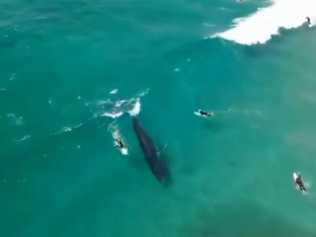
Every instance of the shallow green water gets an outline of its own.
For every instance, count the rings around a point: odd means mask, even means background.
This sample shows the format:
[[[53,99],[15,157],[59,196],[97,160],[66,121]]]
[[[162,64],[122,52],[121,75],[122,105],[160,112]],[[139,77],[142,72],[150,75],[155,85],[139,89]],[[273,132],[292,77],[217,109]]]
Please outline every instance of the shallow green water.
[[[149,2],[145,1],[14,1],[1,1],[0,28],[0,164],[0,235],[8,237],[65,236],[168,236],[172,237],[233,236],[316,236],[315,217],[316,200],[313,183],[316,178],[315,113],[316,96],[315,29],[300,29],[284,32],[264,46],[242,46],[218,39],[202,39],[227,27],[235,17],[246,15],[266,3],[255,1],[239,4],[226,0],[194,2],[181,0]],[[100,116],[104,109],[99,103],[110,98],[114,100],[129,99],[147,90],[147,94],[141,97],[142,108],[140,119],[168,162],[172,175],[172,184],[166,187],[158,183],[147,167],[133,131],[129,115],[124,115],[116,120],[130,148],[130,156],[123,158],[113,146],[111,135],[106,129],[113,119]],[[310,195],[303,196],[293,188],[291,175],[294,170],[299,170],[311,185]],[[215,111],[216,116],[209,121],[193,116],[193,111],[200,107]],[[115,96],[107,93],[115,88],[120,89]]]

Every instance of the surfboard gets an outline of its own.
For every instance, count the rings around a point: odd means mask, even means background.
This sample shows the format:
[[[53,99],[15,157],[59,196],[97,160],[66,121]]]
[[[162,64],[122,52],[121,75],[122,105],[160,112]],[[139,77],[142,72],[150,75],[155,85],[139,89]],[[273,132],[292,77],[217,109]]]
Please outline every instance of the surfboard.
[[[202,115],[198,112],[200,111],[194,111],[194,115],[201,117],[207,117],[204,115]]]
[[[115,146],[116,148],[117,146],[119,150],[122,155],[128,155],[128,149],[126,147],[120,148],[119,148],[117,143],[115,142],[116,143]]]
[[[296,182],[297,177],[298,179],[298,174],[295,172],[294,171],[292,175],[293,177],[293,181]]]

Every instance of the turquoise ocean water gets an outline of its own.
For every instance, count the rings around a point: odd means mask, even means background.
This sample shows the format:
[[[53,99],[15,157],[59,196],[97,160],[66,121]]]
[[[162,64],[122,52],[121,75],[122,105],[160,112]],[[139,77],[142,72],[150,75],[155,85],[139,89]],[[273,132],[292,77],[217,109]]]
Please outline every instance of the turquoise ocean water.
[[[135,0],[63,0],[51,1],[23,0],[1,0],[0,6],[0,236],[7,237],[101,237],[124,236],[153,237],[263,237],[270,236],[303,237],[316,236],[316,194],[314,190],[316,163],[316,96],[315,29],[303,27],[295,30],[285,30],[264,45],[244,46],[218,38],[204,39],[210,35],[228,28],[233,19],[250,14],[260,7],[268,5],[267,1],[246,1],[242,4],[227,0],[198,1],[184,0],[153,1]],[[140,96],[141,108],[139,118],[167,161],[172,175],[172,183],[168,186],[161,185],[149,170],[132,128],[130,116],[125,114],[115,120],[102,115],[123,99],[129,101]],[[113,141],[108,128],[113,122],[118,126],[129,147],[129,156],[122,156],[113,146]],[[302,196],[292,185],[292,171],[300,171],[310,186],[310,195]],[[206,121],[193,115],[197,107],[215,111],[215,117]],[[112,89],[118,89],[117,94],[108,94]]]

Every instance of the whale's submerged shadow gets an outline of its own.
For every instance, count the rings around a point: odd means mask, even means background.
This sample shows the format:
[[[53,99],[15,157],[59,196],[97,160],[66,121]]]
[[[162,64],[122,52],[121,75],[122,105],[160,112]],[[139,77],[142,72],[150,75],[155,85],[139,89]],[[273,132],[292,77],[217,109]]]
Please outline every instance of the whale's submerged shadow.
[[[147,163],[151,171],[159,182],[162,183],[166,184],[170,183],[170,172],[166,160],[162,159],[162,157],[160,157],[159,152],[156,147],[152,140],[141,125],[138,118],[133,116],[132,121],[133,127],[145,157]]]

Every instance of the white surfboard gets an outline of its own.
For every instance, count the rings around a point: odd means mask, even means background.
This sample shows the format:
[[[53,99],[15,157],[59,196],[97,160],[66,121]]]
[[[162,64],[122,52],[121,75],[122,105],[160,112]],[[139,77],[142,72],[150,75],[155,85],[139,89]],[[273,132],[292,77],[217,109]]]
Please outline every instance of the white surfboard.
[[[293,172],[293,181],[296,182],[297,177],[298,179],[298,174],[295,172]]]
[[[194,111],[194,115],[201,117],[203,117],[198,111]]]

